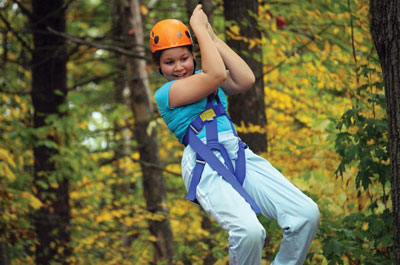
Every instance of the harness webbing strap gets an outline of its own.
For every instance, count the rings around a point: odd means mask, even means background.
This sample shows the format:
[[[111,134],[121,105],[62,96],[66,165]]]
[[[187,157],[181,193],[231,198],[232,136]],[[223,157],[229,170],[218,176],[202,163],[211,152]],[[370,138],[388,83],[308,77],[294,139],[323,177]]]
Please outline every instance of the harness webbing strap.
[[[201,130],[206,122],[208,121],[206,120],[202,120],[199,115],[192,121],[190,125],[194,127],[197,131],[201,131]],[[211,106],[216,116],[215,117],[221,116],[222,115],[226,113],[224,108],[222,104],[217,104],[219,105],[215,105]],[[208,107],[207,109],[209,109]]]
[[[197,203],[196,194],[196,189],[200,181],[203,170],[205,165],[205,161],[200,158],[198,154],[196,156],[196,165],[194,168],[191,181],[186,199],[194,202]]]
[[[189,143],[192,148],[201,158],[206,157],[206,161],[210,167],[219,173],[222,177],[224,179],[233,186],[234,189],[248,202],[255,213],[261,213],[260,209],[256,203],[240,184],[236,178],[221,162],[215,155],[197,136],[192,130],[188,130],[189,138]],[[196,190],[197,186],[195,183],[191,183],[190,187],[189,192],[186,198],[190,200],[194,201],[196,194]],[[201,175],[196,181],[198,185]],[[193,172],[193,178],[195,175]]]
[[[209,166],[220,174],[224,180],[231,184],[236,191],[250,204],[254,212],[261,213],[260,209],[254,200],[245,190],[242,186],[245,178],[246,167],[245,162],[245,153],[244,149],[248,146],[239,139],[239,147],[234,170],[231,160],[225,147],[218,142],[217,116],[226,115],[230,121],[233,132],[237,137],[235,129],[229,116],[226,112],[217,95],[214,96],[218,105],[213,105],[214,94],[209,96],[208,96],[206,109],[202,114],[192,121],[185,136],[183,141],[185,145],[189,144],[196,153],[196,164],[193,171],[192,178],[186,199],[196,202],[196,191],[197,187],[200,182],[202,173],[206,162]],[[207,143],[205,144],[196,136],[203,128],[205,124],[206,130],[206,135]],[[213,152],[213,150],[219,151],[225,161],[225,165],[221,162]]]
[[[245,178],[246,172],[245,151],[246,147],[247,149],[247,144],[246,144],[240,140],[239,141],[239,147],[237,155],[237,160],[235,166],[236,164],[235,171],[235,175],[240,185],[244,185],[243,184]]]

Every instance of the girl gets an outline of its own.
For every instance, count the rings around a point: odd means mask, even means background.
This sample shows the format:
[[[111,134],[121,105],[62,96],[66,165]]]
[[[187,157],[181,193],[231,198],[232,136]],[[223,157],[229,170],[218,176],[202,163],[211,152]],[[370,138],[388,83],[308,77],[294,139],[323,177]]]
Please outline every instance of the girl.
[[[283,231],[283,238],[278,252],[272,264],[277,265],[303,264],[312,240],[316,233],[319,222],[319,211],[317,205],[284,177],[266,160],[256,155],[239,139],[227,113],[227,95],[243,92],[251,87],[255,81],[254,74],[247,64],[214,33],[202,8],[199,4],[194,10],[190,20],[190,24],[199,43],[202,62],[202,71],[195,71],[195,58],[192,52],[192,40],[189,30],[182,22],[172,19],[164,20],[157,23],[150,33],[150,44],[156,66],[168,82],[156,91],[155,98],[160,112],[168,127],[185,147],[182,159],[182,172],[185,185],[188,190],[188,199],[196,202],[229,233],[229,250],[230,264],[253,265],[261,264],[262,250],[266,234],[264,229],[257,219],[256,213],[261,213],[268,218],[276,220]]]

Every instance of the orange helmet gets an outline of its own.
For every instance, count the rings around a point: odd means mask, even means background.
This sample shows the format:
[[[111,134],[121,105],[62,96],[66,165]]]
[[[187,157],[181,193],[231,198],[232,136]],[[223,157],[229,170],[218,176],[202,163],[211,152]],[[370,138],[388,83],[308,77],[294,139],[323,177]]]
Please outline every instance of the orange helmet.
[[[156,23],[150,33],[150,48],[152,53],[156,52],[156,51],[180,46],[193,45],[192,41],[189,29],[188,30],[187,26],[180,21],[175,19],[167,19]]]

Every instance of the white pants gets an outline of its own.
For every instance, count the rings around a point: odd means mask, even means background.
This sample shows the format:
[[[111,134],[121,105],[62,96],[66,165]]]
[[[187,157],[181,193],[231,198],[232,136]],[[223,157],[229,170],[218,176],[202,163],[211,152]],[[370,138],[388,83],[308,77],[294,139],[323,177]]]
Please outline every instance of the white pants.
[[[261,209],[263,215],[270,219],[277,220],[278,224],[283,230],[283,237],[278,253],[271,265],[295,265],[303,264],[312,240],[316,233],[319,223],[319,211],[317,205],[290,182],[265,159],[253,153],[250,149],[246,149],[246,176],[243,187],[255,201]],[[266,234],[264,228],[259,222],[255,214],[248,203],[240,196],[232,186],[206,164],[199,184],[196,191],[197,200],[204,210],[229,233],[229,253],[231,265],[256,265],[261,264],[262,250]],[[184,151],[182,161],[182,172],[185,185],[188,190],[195,164],[195,154],[192,148],[188,146]],[[219,132],[219,141],[225,146],[234,166],[238,147],[238,141],[231,131]],[[223,161],[219,153],[214,153]]]

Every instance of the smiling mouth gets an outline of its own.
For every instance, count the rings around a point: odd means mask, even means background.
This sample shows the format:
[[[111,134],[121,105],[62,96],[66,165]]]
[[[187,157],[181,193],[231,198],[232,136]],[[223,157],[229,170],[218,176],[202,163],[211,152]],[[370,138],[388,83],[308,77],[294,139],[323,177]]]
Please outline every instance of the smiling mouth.
[[[173,75],[177,78],[182,78],[186,75],[184,74],[180,74],[182,75]]]

